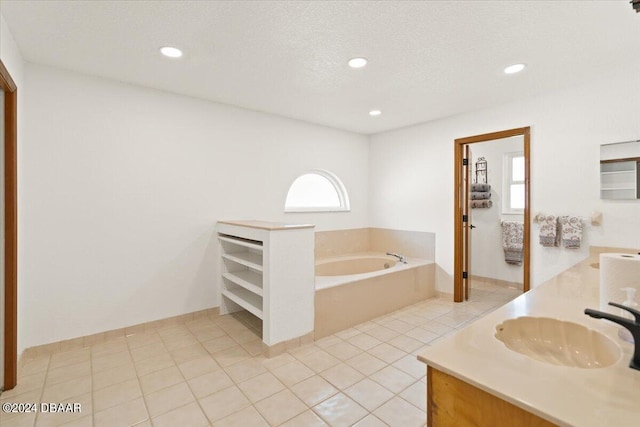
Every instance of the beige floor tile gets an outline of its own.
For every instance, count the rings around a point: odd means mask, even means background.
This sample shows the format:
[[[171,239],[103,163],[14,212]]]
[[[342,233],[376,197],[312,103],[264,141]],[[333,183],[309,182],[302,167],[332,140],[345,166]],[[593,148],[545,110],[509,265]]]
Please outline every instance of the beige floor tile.
[[[354,425],[354,427],[388,427],[388,425],[375,416],[371,414],[370,414],[364,418]]]
[[[241,346],[252,356],[257,356],[262,354],[262,352],[263,344],[261,339],[256,339],[258,340],[254,340],[242,343]]]
[[[421,326],[422,328],[432,332],[438,335],[442,335],[450,332],[454,328],[449,327],[434,320],[428,322]]]
[[[361,331],[355,328],[350,328],[346,329],[336,333],[335,335],[341,339],[346,341],[353,337],[353,336],[357,335],[361,333]]]
[[[204,342],[202,344],[208,352],[212,354],[238,345],[233,339],[225,334],[225,335],[218,337],[212,339]]]
[[[338,337],[334,335],[324,337],[319,340],[316,340],[314,344],[319,347],[323,349],[327,347],[332,346],[343,341]]]
[[[360,354],[363,350],[347,342],[342,342],[334,344],[336,345],[326,347],[324,350],[328,353],[341,360],[346,360]]]
[[[177,366],[187,380],[201,375],[221,369],[219,365],[205,352],[205,356],[190,360],[182,363]]]
[[[383,405],[374,412],[374,415],[391,427],[422,427],[426,422],[426,414],[415,407],[400,397],[395,397]]]
[[[139,385],[137,378],[123,382],[103,388],[94,392],[94,410],[98,412],[121,404],[135,399],[143,395]]]
[[[408,355],[391,364],[395,367],[410,375],[416,379],[418,379],[425,375],[426,375],[426,365],[423,363],[417,360],[417,357],[413,355]]]
[[[333,427],[344,427],[351,426],[366,416],[369,413],[363,408],[343,393],[339,393],[312,408],[323,420]]]
[[[387,328],[383,326],[378,326],[365,332],[367,334],[384,342],[389,340],[399,335],[400,333],[391,329]]]
[[[173,366],[152,373],[139,378],[143,393],[146,395],[170,386],[185,381],[181,373],[177,367]]]
[[[145,396],[145,400],[147,405],[147,409],[151,417],[156,417],[177,408],[178,408],[196,400],[186,382],[182,382],[150,394]]]
[[[290,387],[299,382],[314,375],[313,371],[297,360],[294,361],[274,369],[272,372],[285,386]]]
[[[47,370],[46,381],[47,386],[58,383],[85,376],[90,376],[91,372],[91,363],[88,361],[53,369]]]
[[[407,355],[407,353],[397,348],[386,343],[383,343],[367,351],[374,356],[387,363],[392,363]]]
[[[93,374],[93,378],[92,386],[94,390],[97,390],[105,387],[123,382],[137,377],[135,368],[133,364],[126,364],[122,366],[101,371]]]
[[[422,343],[426,344],[439,337],[439,335],[435,333],[422,328],[423,327],[417,327],[405,333],[406,336],[410,337],[422,342]]]
[[[397,319],[395,319],[391,321],[384,324],[384,326],[390,329],[400,333],[404,333],[414,328],[415,326],[413,325]]]
[[[129,349],[126,339],[122,338],[96,344],[91,346],[91,355],[92,359],[99,358],[109,355],[119,353],[125,351]]]
[[[184,336],[174,336],[167,339],[163,338],[164,345],[169,352],[174,351],[186,347],[192,346],[200,343],[194,336],[190,335]]]
[[[245,330],[247,331],[243,331],[232,333],[231,336],[238,344],[241,344],[255,340],[257,338],[261,339],[261,336],[254,331],[252,330]]]
[[[86,415],[73,421],[67,422],[63,424],[61,424],[57,427],[91,427],[94,425],[93,422],[93,416],[91,415]]]
[[[363,374],[362,374],[350,366],[344,363],[342,363],[320,373],[320,375],[334,386],[341,390],[343,390],[349,387],[364,378]]]
[[[7,395],[11,391],[3,392],[0,396],[0,402],[4,403],[5,402],[17,403],[22,402],[40,402],[42,394],[42,389],[37,389],[29,391],[16,395]],[[2,416],[8,417],[10,416],[3,413]]]
[[[265,372],[246,381],[239,383],[238,386],[241,390],[248,398],[252,402],[254,403],[285,389],[285,387],[274,375],[269,372]]]
[[[209,354],[205,348],[201,344],[197,342],[196,344],[191,345],[174,350],[170,351],[170,353],[176,364],[180,364],[192,360],[206,356],[209,356]]]
[[[241,410],[218,421],[213,423],[214,427],[263,427],[268,427],[269,425],[260,414],[252,405],[246,408]]]
[[[133,363],[138,376],[144,376],[151,373],[167,368],[174,366],[175,364],[170,354],[168,353],[164,353]]]
[[[36,419],[36,412],[32,412],[28,413],[19,414],[16,416],[11,418],[7,417],[3,414],[2,423],[2,427],[33,427]]]
[[[262,360],[261,362],[268,370],[272,371],[277,368],[286,364],[296,361],[296,359],[288,353],[283,353],[283,354],[270,358]]]
[[[46,386],[42,394],[42,402],[61,402],[64,400],[74,396],[78,396],[86,393],[91,392],[91,377],[89,376],[82,377]]]
[[[131,355],[134,362],[135,362],[154,356],[161,354],[168,353],[167,349],[162,341],[158,341],[147,345],[136,348],[131,350]]]
[[[227,335],[225,331],[217,326],[214,325],[208,328],[192,332],[198,341],[203,342],[209,341],[215,338],[223,337]]]
[[[400,335],[387,342],[389,344],[405,352],[410,353],[423,346],[425,344],[413,338],[409,337],[405,335]]]
[[[362,332],[366,332],[367,331],[375,328],[379,326],[376,323],[369,321],[362,323],[355,326],[354,328]]]
[[[37,416],[36,425],[39,427],[51,427],[63,425],[67,423],[78,422],[87,415],[92,414],[92,396],[90,392],[67,399],[48,400],[42,399],[43,402],[68,404],[69,403],[73,405],[79,404],[79,412],[68,411],[70,412],[39,412]]]
[[[367,378],[366,378],[343,391],[343,392],[355,401],[369,411],[373,411],[384,403],[392,398],[394,394],[379,384]]]
[[[394,393],[399,393],[413,383],[416,379],[392,366],[388,366],[370,376],[369,378],[380,384],[389,390]]]
[[[214,422],[222,419],[250,405],[250,403],[242,393],[236,386],[232,386],[205,397],[199,400],[201,406],[210,421]]]
[[[173,325],[157,329],[157,333],[162,337],[163,341],[168,340],[176,336],[180,337],[185,336],[190,336],[190,331],[188,327],[184,325]]]
[[[376,346],[383,342],[378,339],[364,333],[360,333],[348,339],[349,343],[363,350],[367,350]]]
[[[232,381],[223,370],[219,370],[188,380],[189,386],[196,397],[201,398],[209,395],[234,385]]]
[[[303,412],[307,409],[306,405],[289,390],[283,390],[255,404],[256,408],[265,419],[272,425],[279,425]]]
[[[421,381],[417,381],[399,394],[401,397],[421,410],[426,412],[426,398],[427,392],[425,383]]]
[[[197,403],[194,402],[172,410],[164,414],[151,419],[154,427],[174,427],[178,426],[191,427],[201,427],[208,426],[209,422]]]
[[[321,372],[327,369],[340,363],[339,359],[326,352],[323,350],[318,349],[318,351],[313,352],[295,356],[299,360],[316,373]]]
[[[18,375],[20,378],[34,374],[45,372],[48,368],[51,356],[50,358],[50,355],[40,356],[35,358],[29,359],[24,362],[19,364],[19,368]]]
[[[338,393],[339,391],[323,378],[317,375],[311,377],[296,384],[290,388],[304,403],[311,407]]]
[[[248,359],[232,365],[224,368],[224,369],[234,382],[239,383],[261,374],[268,371],[259,361],[252,359]]]
[[[64,352],[51,355],[49,369],[53,369],[61,367],[75,364],[83,362],[89,361],[91,356],[91,352],[90,348],[82,348]]]
[[[293,418],[285,423],[280,426],[282,427],[322,427],[328,425],[312,411],[308,410]]]
[[[128,349],[120,352],[97,356],[92,357],[91,365],[91,369],[94,373],[133,363],[133,362]]]
[[[144,402],[142,398],[138,398],[117,406],[101,411],[95,413],[94,418],[94,423],[95,427],[131,426],[144,421],[149,418]]]
[[[288,353],[299,359],[302,356],[309,355],[313,353],[321,350],[322,349],[314,344],[307,344],[299,347],[293,348],[289,350],[288,349]]]
[[[127,336],[126,340],[130,350],[131,350],[157,342],[161,341],[161,336],[154,331],[150,332],[146,332]]]
[[[250,358],[250,354],[239,345],[234,346],[221,351],[212,354],[217,363],[222,367],[226,367]]]
[[[387,363],[368,353],[363,353],[359,355],[346,361],[346,363],[360,372],[365,375],[368,376],[374,373],[387,366]]]

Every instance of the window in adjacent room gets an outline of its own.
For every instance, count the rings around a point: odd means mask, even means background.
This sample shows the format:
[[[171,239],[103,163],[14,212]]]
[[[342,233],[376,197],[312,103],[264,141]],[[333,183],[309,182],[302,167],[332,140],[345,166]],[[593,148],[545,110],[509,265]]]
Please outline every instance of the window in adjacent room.
[[[286,198],[285,207],[285,212],[322,212],[349,211],[350,209],[347,192],[343,184],[337,176],[327,170],[313,170],[300,176],[294,181],[290,187]]]
[[[524,174],[525,170],[524,156],[524,152],[514,152],[504,154],[504,168],[503,209],[503,213],[520,214],[524,212],[525,196],[524,192],[525,188],[525,178]]]

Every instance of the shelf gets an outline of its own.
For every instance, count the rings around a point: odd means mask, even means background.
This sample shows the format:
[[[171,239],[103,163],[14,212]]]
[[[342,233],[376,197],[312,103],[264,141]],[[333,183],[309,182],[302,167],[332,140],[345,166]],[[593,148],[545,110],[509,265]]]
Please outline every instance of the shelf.
[[[637,189],[633,186],[628,186],[630,187],[615,187],[605,188],[601,188],[601,191],[608,191],[627,190],[633,190]]]
[[[243,288],[235,288],[233,289],[223,290],[222,295],[261,319],[263,318],[262,303],[262,299],[263,298],[248,290]]]
[[[624,174],[633,174],[635,173],[635,169],[629,169],[627,170],[616,171],[600,172],[601,175]]]
[[[264,295],[263,294],[262,283],[262,275],[258,273],[254,272],[250,270],[243,270],[234,272],[224,273],[223,277],[237,285],[242,287],[260,296]]]
[[[262,263],[262,255],[257,253],[249,252],[238,252],[236,253],[222,254],[223,258],[237,263],[256,270],[261,271],[263,270]]]
[[[260,251],[264,250],[263,249],[262,242],[246,239],[241,238],[233,236],[219,235],[218,238],[221,241],[248,248]]]

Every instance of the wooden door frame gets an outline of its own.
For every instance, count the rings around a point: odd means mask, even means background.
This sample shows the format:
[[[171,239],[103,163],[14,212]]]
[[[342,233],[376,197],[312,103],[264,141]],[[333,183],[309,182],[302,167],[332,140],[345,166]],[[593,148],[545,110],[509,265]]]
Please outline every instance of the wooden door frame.
[[[5,175],[5,325],[4,368],[4,379],[3,390],[9,390],[16,386],[17,378],[17,87],[2,61],[0,59],[0,86],[5,94],[4,99],[5,129],[4,141]]]
[[[530,288],[530,166],[530,127],[523,127],[457,139],[454,142],[454,257],[454,302],[463,302],[463,259],[462,255],[463,245],[463,230],[461,194],[460,188],[462,184],[464,170],[463,163],[463,151],[465,145],[484,142],[522,135],[524,140],[525,193],[523,251],[523,291],[527,292]]]

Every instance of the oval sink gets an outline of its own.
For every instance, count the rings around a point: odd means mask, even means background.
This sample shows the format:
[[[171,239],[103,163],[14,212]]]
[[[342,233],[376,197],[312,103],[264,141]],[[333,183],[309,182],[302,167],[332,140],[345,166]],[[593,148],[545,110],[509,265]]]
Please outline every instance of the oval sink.
[[[590,369],[607,367],[615,363],[621,358],[622,354],[620,347],[613,341],[606,336],[594,330],[589,329],[579,324],[545,317],[519,317],[514,319],[509,319],[496,326],[496,332],[495,337],[511,350],[528,356],[536,360],[550,364]]]

